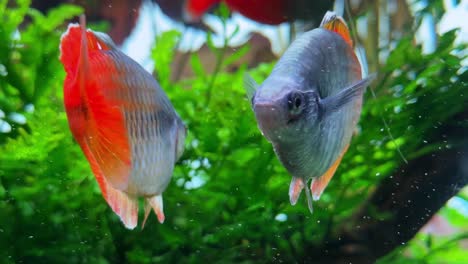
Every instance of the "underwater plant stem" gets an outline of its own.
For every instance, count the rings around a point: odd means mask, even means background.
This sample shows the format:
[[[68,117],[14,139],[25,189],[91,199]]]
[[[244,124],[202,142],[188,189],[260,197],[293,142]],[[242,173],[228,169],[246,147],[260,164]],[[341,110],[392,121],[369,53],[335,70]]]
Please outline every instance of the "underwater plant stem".
[[[455,237],[441,244],[434,248],[431,248],[429,252],[423,257],[424,258],[422,259],[427,261],[429,257],[430,257],[434,254],[439,252],[440,251],[445,250],[449,247],[454,243],[460,242],[463,240],[464,240],[468,239],[468,233],[462,233],[462,234]]]
[[[223,29],[223,46],[216,54],[216,62],[214,70],[208,86],[206,97],[206,103],[207,107],[210,104],[212,95],[212,90],[215,82],[218,75],[221,70],[224,56],[227,50],[228,45],[230,38],[227,33],[227,17],[225,17],[221,16],[221,20]]]
[[[175,74],[172,76],[171,77],[172,82],[176,82],[179,81],[180,78],[190,57],[191,53],[190,52],[186,52],[184,53],[183,53],[179,61],[176,66],[175,70]],[[180,38],[178,43],[176,47],[180,48],[182,43],[182,38]],[[187,30],[184,28],[182,35],[184,35]]]
[[[391,132],[387,122],[383,115],[379,115],[389,136],[397,151],[404,163],[408,164],[407,160],[403,154],[399,146],[395,142],[394,136]],[[352,19],[349,0],[348,0],[346,4],[346,10],[349,20],[350,26],[354,34],[353,40],[356,46],[358,43],[357,30],[355,26],[355,21]],[[369,72],[373,72],[377,73],[379,68],[378,55],[378,48],[373,49],[369,49],[373,52],[377,52],[377,55],[373,54],[372,56],[376,56],[378,60],[373,63],[377,65],[369,70],[369,65],[367,65],[368,69],[367,75]],[[386,73],[382,79],[378,87],[382,87],[385,82],[390,75],[389,73]],[[369,87],[372,95],[376,101],[377,97],[373,88]],[[378,19],[378,2],[374,7],[375,11],[377,15],[377,21]],[[369,42],[373,35],[371,35],[368,41]],[[376,45],[378,45],[378,39],[376,41]],[[378,32],[378,24],[376,27]],[[377,38],[378,38],[378,33],[376,34]],[[371,28],[374,30],[376,28]],[[371,65],[373,64],[371,60]]]
[[[221,69],[222,64],[225,52],[226,52],[227,48],[227,42],[225,42],[223,47],[217,55],[215,68],[213,72],[212,77],[210,80],[207,91],[206,100],[206,105],[209,105],[211,100],[213,87],[217,77]]]
[[[369,52],[369,72],[379,72],[379,59],[378,61],[379,53],[379,1],[371,2],[371,6],[369,10],[367,23],[368,33],[366,44],[366,48]]]
[[[227,46],[228,40],[226,37],[224,40],[223,47],[216,55],[216,64],[211,78],[208,86],[206,98],[206,105],[209,105],[211,100],[213,87],[217,77],[221,69],[222,64],[225,53],[227,49]]]

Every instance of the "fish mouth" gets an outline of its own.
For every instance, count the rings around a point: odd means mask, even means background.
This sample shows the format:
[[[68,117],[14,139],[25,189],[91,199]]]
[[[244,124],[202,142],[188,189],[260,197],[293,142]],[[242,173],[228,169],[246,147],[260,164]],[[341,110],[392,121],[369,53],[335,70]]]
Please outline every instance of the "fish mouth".
[[[280,108],[276,104],[269,102],[257,102],[254,106],[254,110],[255,114],[260,130],[266,135],[272,135],[274,131],[281,127],[284,122],[282,122],[283,118],[283,114]]]

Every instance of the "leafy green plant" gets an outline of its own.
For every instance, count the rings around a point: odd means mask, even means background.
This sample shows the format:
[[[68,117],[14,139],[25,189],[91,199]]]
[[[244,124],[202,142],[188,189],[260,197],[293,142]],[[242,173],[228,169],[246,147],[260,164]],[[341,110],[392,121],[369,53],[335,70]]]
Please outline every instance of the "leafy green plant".
[[[179,36],[179,32],[167,32],[158,38],[152,53],[159,82],[188,127],[185,153],[176,168],[170,185],[165,193],[166,222],[161,225],[151,215],[144,230],[129,231],[124,228],[103,199],[84,156],[70,134],[62,103],[63,70],[58,60],[59,35],[65,30],[64,21],[80,13],[82,9],[65,5],[44,16],[28,7],[29,1],[18,1],[14,8],[7,7],[6,1],[0,1],[0,17],[9,23],[0,24],[0,62],[9,74],[0,76],[0,109],[7,113],[21,112],[28,121],[20,127],[14,126],[11,133],[0,135],[0,246],[5,253],[0,254],[0,263],[26,263],[106,263],[127,262],[134,263],[215,261],[220,262],[298,262],[311,255],[310,248],[321,248],[331,241],[338,240],[340,231],[368,196],[384,179],[388,179],[403,162],[394,145],[399,146],[408,161],[429,153],[436,154],[448,148],[455,148],[465,140],[464,135],[456,132],[466,130],[466,120],[458,118],[468,104],[466,93],[467,71],[461,70],[460,59],[452,53],[467,46],[454,46],[455,31],[442,35],[434,54],[422,54],[420,47],[413,45],[410,39],[402,39],[395,50],[391,53],[376,85],[376,99],[367,93],[358,133],[330,185],[316,205],[314,215],[309,213],[303,196],[296,206],[291,206],[287,196],[290,177],[278,161],[270,145],[259,132],[242,84],[243,75],[247,71],[260,82],[271,72],[274,62],[260,65],[253,70],[244,65],[234,72],[225,72],[226,67],[244,54],[248,48],[241,49],[229,57],[225,57],[225,49],[216,49],[209,40],[208,45],[217,55],[217,66],[214,72],[207,72],[196,53],[191,58],[191,65],[195,75],[192,79],[171,83],[170,65]],[[454,252],[452,260],[457,261],[464,253],[456,241],[466,238],[466,233],[459,233],[457,237],[441,238],[419,234],[407,245],[402,246],[381,261],[395,263],[448,259],[448,252]],[[440,213],[456,225],[467,221],[466,217],[447,207]],[[382,124],[381,115],[387,120],[395,141],[390,140]],[[376,210],[372,217],[385,219],[393,216]],[[28,103],[34,105],[35,112],[23,111]],[[466,194],[459,194],[460,199],[467,200]],[[30,23],[22,25],[25,18],[31,19]],[[228,17],[224,9],[220,19]],[[19,28],[20,38],[13,37]]]
[[[1,0],[0,5],[0,18],[6,22],[1,24],[0,39],[0,66],[3,70],[0,76],[0,109],[4,112],[6,117],[5,121],[14,126],[21,126],[25,128],[23,118],[18,121],[18,116],[32,110],[32,106],[37,107],[42,103],[46,103],[50,100],[60,100],[61,85],[58,81],[62,79],[63,74],[58,57],[59,36],[63,30],[64,21],[82,13],[82,9],[76,6],[68,5],[63,5],[45,15],[29,7],[30,1],[26,0],[16,1],[11,8],[7,0]],[[0,134],[0,142],[5,141],[5,134]],[[10,136],[15,136],[15,129]],[[25,24],[25,17],[29,22]],[[52,95],[54,97],[49,97],[45,94]],[[55,93],[51,94],[52,89]]]

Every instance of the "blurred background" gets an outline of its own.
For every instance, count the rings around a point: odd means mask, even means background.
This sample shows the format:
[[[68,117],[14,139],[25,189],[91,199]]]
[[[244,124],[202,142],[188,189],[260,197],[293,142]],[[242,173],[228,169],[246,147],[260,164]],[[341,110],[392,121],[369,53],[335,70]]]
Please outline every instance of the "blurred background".
[[[203,261],[226,263],[237,262],[376,263],[465,263],[468,253],[468,106],[468,20],[468,0],[383,0],[316,1],[296,0],[246,1],[148,0],[82,1],[0,0],[0,182],[0,263],[197,263]],[[65,73],[58,59],[60,35],[83,13],[87,15],[89,28],[109,34],[122,50],[155,76],[188,127],[185,153],[177,165],[173,177],[164,197],[166,220],[161,226],[151,214],[144,230],[126,230],[104,200],[83,154],[70,134],[63,106],[63,81]],[[315,206],[314,215],[309,213],[303,196],[295,207],[289,204],[288,191],[290,176],[277,160],[270,145],[259,132],[242,85],[242,77],[247,71],[259,82],[266,78],[278,59],[296,36],[318,26],[326,10],[334,10],[347,21],[355,40],[355,48],[365,74],[377,73],[378,77],[366,94],[358,131],[333,180]]]

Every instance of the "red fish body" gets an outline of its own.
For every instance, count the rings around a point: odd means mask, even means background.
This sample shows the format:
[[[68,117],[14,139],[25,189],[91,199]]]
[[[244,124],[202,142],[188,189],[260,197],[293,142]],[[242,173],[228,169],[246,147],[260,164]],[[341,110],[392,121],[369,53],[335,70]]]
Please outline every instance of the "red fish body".
[[[71,132],[83,151],[100,186],[103,196],[113,210],[121,219],[127,228],[132,229],[137,226],[138,212],[138,197],[144,197],[147,203],[145,210],[145,221],[152,206],[160,222],[164,221],[162,194],[169,183],[175,163],[182,154],[185,135],[185,126],[175,111],[166,95],[151,75],[135,62],[117,49],[108,35],[86,29],[82,19],[82,25],[70,24],[67,31],[63,34],[60,46],[61,54],[60,59],[66,71],[66,78],[64,84],[64,102]]]

